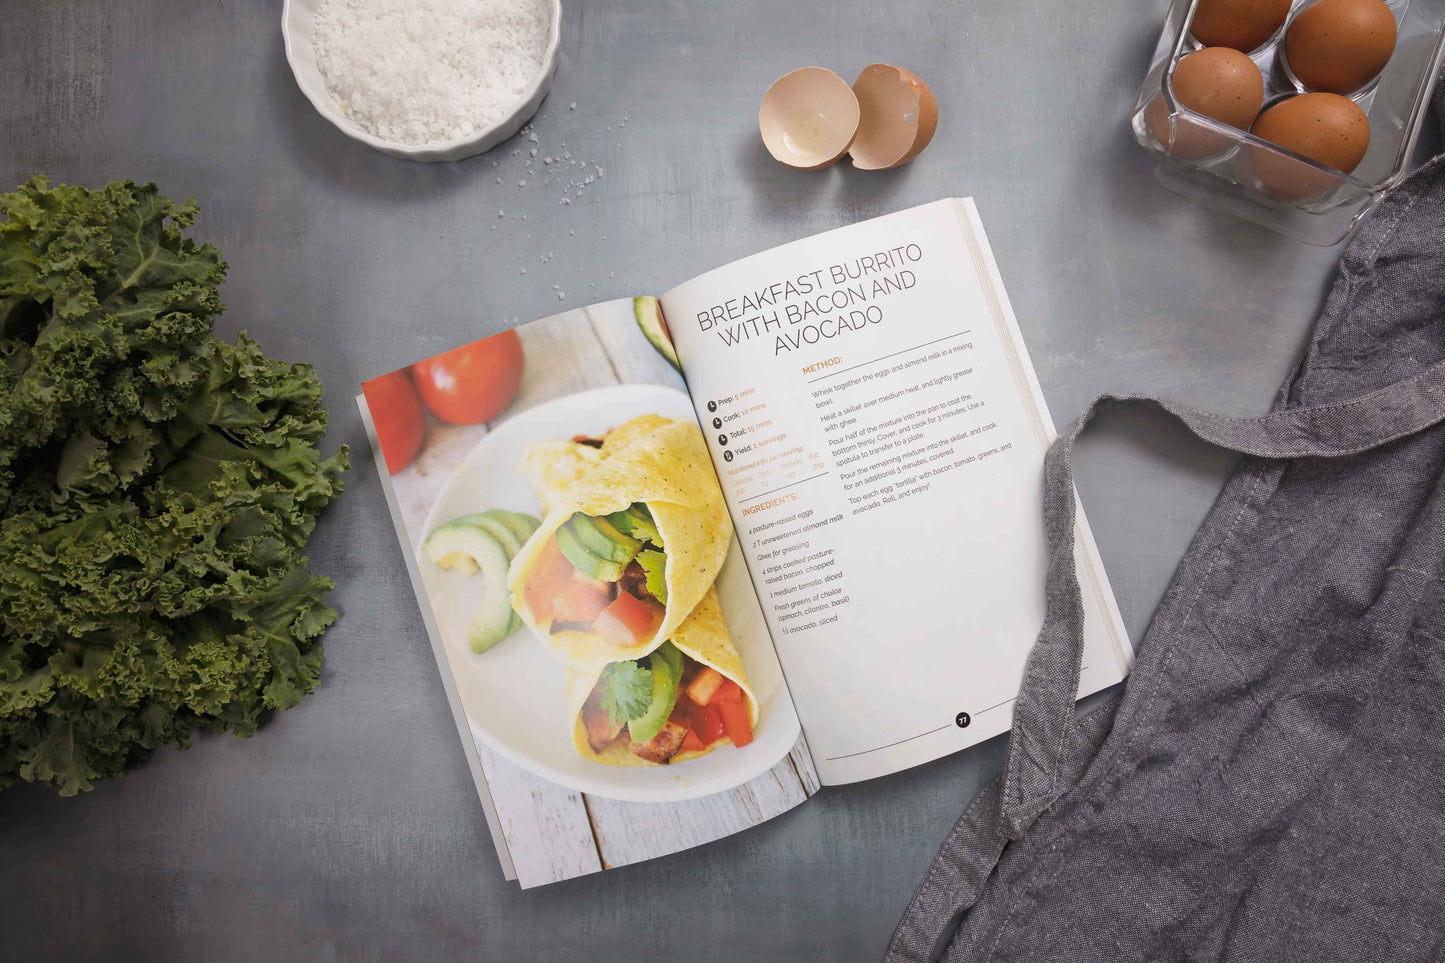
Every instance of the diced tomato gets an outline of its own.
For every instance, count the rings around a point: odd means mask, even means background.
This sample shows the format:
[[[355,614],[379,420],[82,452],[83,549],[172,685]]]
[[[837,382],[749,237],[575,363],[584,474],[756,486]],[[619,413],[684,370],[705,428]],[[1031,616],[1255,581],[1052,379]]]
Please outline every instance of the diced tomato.
[[[629,637],[624,644],[649,638],[659,615],[659,607],[638,599],[626,592],[619,591],[615,599],[609,604],[598,618],[599,623],[605,618],[612,620],[619,624]],[[601,631],[603,626],[595,626]]]
[[[545,624],[551,621],[553,612],[553,599],[564,582],[571,580],[570,566],[554,540],[549,540],[541,550],[536,568],[524,589],[524,596],[530,609],[538,622]],[[559,562],[565,564],[565,568],[558,566]]]
[[[723,730],[735,746],[742,747],[753,741],[753,733],[749,707],[740,699],[738,702],[718,702],[715,709],[720,713]]]
[[[723,703],[740,703],[743,697],[743,693],[739,685],[731,679],[725,679],[714,695],[711,701],[712,704]]]
[[[707,705],[724,682],[729,681],[715,669],[709,666],[704,666],[698,672],[686,689],[688,695],[692,702],[698,705]]]
[[[723,721],[718,709],[712,706],[703,706],[693,705],[689,713],[690,723],[689,727],[704,745],[710,745],[724,735]]]
[[[579,578],[575,578],[562,585],[553,599],[553,621],[588,622],[596,619],[609,603],[610,587],[607,583]]]
[[[632,645],[649,637],[655,630],[662,617],[663,609],[660,605],[639,600],[627,593],[619,591],[615,599],[593,621],[592,630],[614,645],[623,647]]]
[[[740,698],[736,701],[714,701],[708,705],[699,705],[691,701],[685,691],[681,693],[669,720],[684,725],[689,729],[681,748],[692,751],[700,751],[726,737],[740,747],[754,741],[751,720],[746,701]]]
[[[535,617],[540,623],[547,624],[553,621],[591,622],[611,603],[611,587],[609,583],[585,578],[562,554],[554,539],[549,541],[542,551],[537,568],[524,590],[524,596]]]

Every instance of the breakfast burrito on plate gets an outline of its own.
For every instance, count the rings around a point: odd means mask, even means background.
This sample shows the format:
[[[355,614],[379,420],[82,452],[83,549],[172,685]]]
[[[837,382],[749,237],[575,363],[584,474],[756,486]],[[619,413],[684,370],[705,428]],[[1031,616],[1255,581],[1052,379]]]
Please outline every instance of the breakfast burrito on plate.
[[[538,443],[525,452],[522,465],[547,513],[540,526],[513,559],[507,578],[513,608],[556,658],[582,671],[599,671],[609,662],[642,658],[669,638],[709,591],[725,559],[733,530],[698,426],[647,414],[617,427],[602,438]]]
[[[701,602],[673,633],[671,639],[642,658],[612,662],[595,672],[568,668],[566,674],[568,715],[572,721],[574,745],[584,758],[613,767],[662,765],[697,758],[728,742],[740,747],[751,742],[759,710],[726,625],[715,589],[709,588]]]

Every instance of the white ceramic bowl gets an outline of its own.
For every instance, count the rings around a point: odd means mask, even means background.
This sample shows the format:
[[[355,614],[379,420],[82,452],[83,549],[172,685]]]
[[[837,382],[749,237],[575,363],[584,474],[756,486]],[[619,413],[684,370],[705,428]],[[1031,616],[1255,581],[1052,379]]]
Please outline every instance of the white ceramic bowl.
[[[322,0],[283,0],[282,31],[286,56],[299,87],[319,113],[350,137],[392,156],[423,162],[454,161],[486,151],[515,134],[535,113],[548,92],[557,66],[560,37],[561,0],[548,0],[551,17],[548,42],[538,74],[509,115],[491,126],[459,139],[419,145],[411,145],[382,139],[366,131],[346,117],[330,93],[316,66],[312,41],[315,14]]]

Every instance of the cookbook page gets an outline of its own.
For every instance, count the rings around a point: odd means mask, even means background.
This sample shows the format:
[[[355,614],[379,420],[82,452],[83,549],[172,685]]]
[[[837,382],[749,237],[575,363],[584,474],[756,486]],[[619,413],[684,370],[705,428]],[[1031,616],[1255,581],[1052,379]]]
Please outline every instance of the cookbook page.
[[[1027,654],[1044,618],[1046,552],[1041,510],[1043,457],[1054,431],[971,200],[945,200],[776,248],[691,280],[662,297],[662,305],[790,690],[823,783],[867,779],[925,762],[1007,730]],[[1121,680],[1133,655],[1082,511],[1076,548],[1089,627],[1080,696]]]
[[[632,863],[724,837],[800,804],[818,786],[683,380],[656,323],[656,298],[639,296],[580,308],[458,347],[364,382],[360,405],[376,449],[383,489],[438,667],[504,866],[525,888]]]

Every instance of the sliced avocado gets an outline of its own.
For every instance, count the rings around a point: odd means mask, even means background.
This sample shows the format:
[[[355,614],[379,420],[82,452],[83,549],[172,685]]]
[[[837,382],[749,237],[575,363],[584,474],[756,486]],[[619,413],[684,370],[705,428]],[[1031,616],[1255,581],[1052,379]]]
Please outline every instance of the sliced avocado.
[[[650,513],[644,503],[635,503],[626,510],[612,513],[605,517],[620,531],[636,539],[652,542],[658,548],[663,547],[663,542]]]
[[[475,545],[471,535],[479,529],[464,516],[441,525],[426,538],[423,546],[429,556],[441,569],[455,569],[468,576],[475,575],[480,570],[477,558],[468,550]]]
[[[662,313],[658,299],[650,296],[634,297],[634,313],[639,326],[647,339],[652,345],[668,362],[673,368],[681,372],[680,363],[671,340],[667,325]]]
[[[654,528],[650,513],[643,503],[635,503],[626,509],[610,513],[604,517],[621,533],[640,538],[646,537],[647,530]]]
[[[659,733],[675,707],[682,671],[683,657],[681,652],[668,641],[649,656],[653,682],[652,700],[642,716],[628,722],[629,737],[633,743],[643,743],[649,741]]]
[[[522,543],[526,542],[540,525],[540,519],[527,514],[497,509],[492,509],[482,514],[495,517],[504,524],[508,526]]]
[[[641,542],[619,531],[604,517],[592,517],[579,512],[573,514],[564,527],[569,528],[586,550],[602,559],[624,565],[634,557],[641,548]]]
[[[475,526],[489,533],[501,543],[509,559],[517,555],[526,539],[518,537],[515,531],[492,513],[484,512],[460,517],[453,521]]]
[[[587,578],[605,581],[616,581],[620,578],[626,563],[620,563],[601,558],[589,551],[579,540],[570,525],[564,524],[558,529],[556,534],[558,545],[564,557]]]
[[[473,652],[482,653],[506,637],[516,628],[506,585],[509,557],[501,542],[484,529],[454,520],[438,528],[425,540],[424,549],[433,562],[443,569],[456,569],[470,576],[479,572],[482,576],[481,600],[467,631],[468,643]]]
[[[653,549],[645,549],[637,555],[636,560],[645,572],[647,589],[657,600],[665,605],[667,601],[667,590],[665,578],[666,555],[661,551]]]

